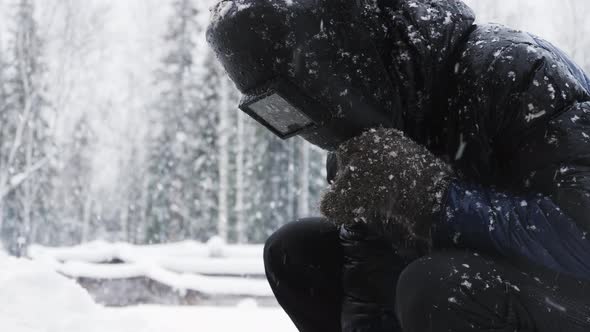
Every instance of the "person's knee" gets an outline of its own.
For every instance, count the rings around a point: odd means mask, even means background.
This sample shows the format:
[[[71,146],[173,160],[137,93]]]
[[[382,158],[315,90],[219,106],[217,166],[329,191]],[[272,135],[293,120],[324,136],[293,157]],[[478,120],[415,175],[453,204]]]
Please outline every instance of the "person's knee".
[[[455,251],[453,252],[439,253],[420,259],[406,268],[401,275],[397,285],[396,312],[404,332],[427,331],[480,331],[496,330],[499,326],[511,331],[529,330],[534,324],[521,299],[520,272],[516,272],[507,267],[500,258],[482,256],[476,253]]]
[[[436,282],[436,275],[442,272],[435,270],[441,265],[433,261],[433,257],[424,257],[409,265],[401,274],[398,280],[396,292],[396,312],[399,320],[403,327],[422,320],[424,316],[430,316],[429,311],[435,305],[436,297],[443,296],[438,292],[445,291],[440,289]]]
[[[266,241],[264,246],[263,253],[263,258],[265,270],[268,279],[271,284],[275,283],[276,278],[275,273],[276,275],[277,270],[281,263],[282,242],[285,232],[281,229],[272,234]]]
[[[280,229],[279,230],[274,232],[273,234],[269,236],[265,242],[263,252],[263,256],[265,264],[273,262],[275,258],[273,255],[274,252],[276,252],[276,248],[280,245],[281,241],[282,233]]]
[[[286,251],[297,251],[297,249],[292,247],[300,245],[296,239],[302,236],[302,233],[306,231],[306,222],[294,221],[284,225],[272,234],[265,242],[263,255],[266,268],[276,266],[276,264],[284,259],[284,255]]]
[[[401,274],[397,284],[396,297],[396,313],[404,331],[430,331],[435,326],[442,327],[443,322],[452,318],[448,316],[448,309],[462,300],[460,297],[462,284],[470,287],[468,279],[471,265],[466,260],[471,253],[438,253],[420,259],[409,265]]]
[[[275,278],[276,274],[287,273],[291,270],[296,269],[301,265],[305,266],[316,260],[321,260],[323,256],[333,256],[332,252],[339,250],[338,245],[337,231],[334,225],[330,224],[323,219],[317,218],[308,218],[292,222],[283,226],[269,237],[266,242],[264,248],[263,255],[266,273],[270,280]]]

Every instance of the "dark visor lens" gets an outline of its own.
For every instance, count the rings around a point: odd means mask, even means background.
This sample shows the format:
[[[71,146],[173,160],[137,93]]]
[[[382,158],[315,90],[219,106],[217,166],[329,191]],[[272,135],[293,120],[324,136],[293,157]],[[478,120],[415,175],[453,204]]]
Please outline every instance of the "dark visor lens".
[[[282,135],[285,136],[292,134],[313,124],[312,120],[298,109],[283,98],[278,93],[274,93],[247,106],[252,112]]]

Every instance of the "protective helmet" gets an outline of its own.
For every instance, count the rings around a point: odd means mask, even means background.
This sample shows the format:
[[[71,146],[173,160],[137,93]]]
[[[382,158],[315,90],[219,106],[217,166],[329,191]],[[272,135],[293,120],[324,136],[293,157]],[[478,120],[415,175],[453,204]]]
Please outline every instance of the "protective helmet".
[[[225,69],[243,95],[239,108],[283,139],[298,135],[314,145],[329,150],[334,150],[343,142],[369,128],[378,127],[402,128],[402,120],[398,95],[368,28],[361,18],[359,0],[222,0],[213,9],[212,20],[207,30],[207,39]]]

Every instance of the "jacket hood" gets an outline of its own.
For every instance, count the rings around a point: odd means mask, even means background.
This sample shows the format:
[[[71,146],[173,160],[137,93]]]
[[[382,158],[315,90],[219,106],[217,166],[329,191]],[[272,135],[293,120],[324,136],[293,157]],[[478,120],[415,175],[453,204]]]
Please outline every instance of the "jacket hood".
[[[445,97],[442,91],[447,84],[448,76],[453,70],[457,49],[463,39],[474,29],[475,13],[460,0],[375,0],[367,1],[363,7],[363,15],[370,28],[374,40],[388,69],[391,79],[394,83],[402,105],[404,123],[404,129],[410,137],[427,135],[424,120],[434,112],[443,112],[447,105],[433,104],[442,101],[436,96]]]
[[[332,114],[318,121],[320,130],[300,134],[314,145],[333,148],[335,144],[324,144],[333,136],[338,136],[340,141],[358,135],[364,130],[378,126],[393,127],[404,130],[413,139],[426,130],[424,120],[432,110],[440,86],[445,84],[444,79],[450,68],[450,62],[460,40],[469,33],[474,21],[474,13],[459,0],[223,0],[213,7],[212,19],[207,32],[208,41],[232,79],[243,93],[250,93],[277,76],[286,76],[300,87],[306,95],[312,96]]]

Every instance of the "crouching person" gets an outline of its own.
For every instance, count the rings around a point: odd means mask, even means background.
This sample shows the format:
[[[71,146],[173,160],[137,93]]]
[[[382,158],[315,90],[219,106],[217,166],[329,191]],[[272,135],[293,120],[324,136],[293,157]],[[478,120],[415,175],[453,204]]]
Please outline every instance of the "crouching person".
[[[208,30],[208,39],[225,69],[244,95],[240,108],[282,139],[298,136],[331,153],[328,162],[329,188],[321,200],[322,218],[300,220],[284,226],[268,239],[264,255],[267,277],[278,300],[300,331],[402,331],[406,332],[523,331],[590,331],[590,200],[590,78],[561,51],[537,36],[498,25],[474,25],[474,13],[459,0],[396,0],[386,1],[304,0],[220,1]]]

